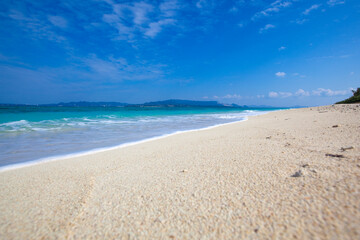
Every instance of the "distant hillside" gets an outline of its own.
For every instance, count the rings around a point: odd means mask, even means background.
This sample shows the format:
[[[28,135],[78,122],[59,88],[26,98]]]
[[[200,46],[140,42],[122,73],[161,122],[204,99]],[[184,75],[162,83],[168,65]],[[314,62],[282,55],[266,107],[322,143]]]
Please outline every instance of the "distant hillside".
[[[261,105],[253,105],[249,106],[243,105],[243,106],[235,104],[223,104],[216,101],[195,101],[189,100],[171,99],[169,100],[148,102],[141,104],[134,104],[115,102],[89,102],[85,101],[73,102],[63,102],[51,104],[40,104],[36,105],[22,104],[1,104],[0,102],[0,107],[9,107],[24,106],[28,107],[30,106],[39,107],[37,106],[44,107],[205,107],[228,108],[239,108],[243,109],[262,108],[269,108],[267,109],[278,108],[280,107],[276,107]],[[300,107],[299,105],[295,107]]]
[[[189,106],[196,107],[234,107],[234,105],[227,105],[221,104],[216,101],[199,101],[183,100],[171,99],[169,100],[152,102],[148,102],[140,105],[145,106],[153,106],[172,107],[185,107]]]
[[[335,103],[338,104],[347,104],[356,103],[360,103],[360,88],[357,88],[356,92],[355,90],[351,91],[353,92],[353,96],[349,98],[342,101]]]
[[[55,104],[42,104],[39,106],[55,106],[72,107],[121,107],[129,105],[130,104],[125,103],[113,102],[91,102],[81,101],[79,102],[71,102],[65,103],[63,102]]]
[[[37,107],[35,106],[46,107],[226,107],[245,108],[248,106],[240,106],[236,104],[222,104],[215,101],[202,101],[180,100],[171,99],[169,100],[159,101],[153,102],[149,102],[142,104],[134,104],[115,102],[89,102],[85,101],[75,102],[63,102],[51,104],[40,104],[36,105],[22,104],[0,104],[1,107],[27,106],[32,106]]]

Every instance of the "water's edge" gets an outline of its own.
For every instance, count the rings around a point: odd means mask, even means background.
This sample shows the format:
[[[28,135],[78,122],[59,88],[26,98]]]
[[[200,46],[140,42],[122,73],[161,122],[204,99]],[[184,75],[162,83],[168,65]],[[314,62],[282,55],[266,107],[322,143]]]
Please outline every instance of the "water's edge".
[[[49,157],[42,158],[35,160],[28,161],[20,163],[18,163],[2,166],[0,168],[0,172],[4,172],[21,168],[28,167],[45,163],[73,158],[89,155],[112,150],[123,148],[136,145],[143,143],[152,141],[184,133],[200,131],[206,130],[222,126],[243,122],[248,120],[248,117],[244,117],[243,120],[225,123],[215,125],[207,127],[195,129],[188,130],[176,131],[171,133],[149,138],[131,142],[121,144],[109,147],[97,148],[90,150],[75,153],[60,155]],[[261,115],[268,114],[268,112],[260,114]]]

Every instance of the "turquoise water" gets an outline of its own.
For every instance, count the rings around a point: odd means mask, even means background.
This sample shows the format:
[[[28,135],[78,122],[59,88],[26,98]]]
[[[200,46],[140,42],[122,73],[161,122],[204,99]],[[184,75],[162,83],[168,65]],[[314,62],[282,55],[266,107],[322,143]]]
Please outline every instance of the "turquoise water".
[[[45,107],[22,106],[18,107],[0,107],[0,167],[51,157],[77,153],[102,148],[117,146],[123,144],[156,137],[177,132],[203,128],[226,123],[245,120],[247,116],[261,114],[278,109],[254,109],[228,108],[205,108],[185,107],[163,108],[141,107]]]

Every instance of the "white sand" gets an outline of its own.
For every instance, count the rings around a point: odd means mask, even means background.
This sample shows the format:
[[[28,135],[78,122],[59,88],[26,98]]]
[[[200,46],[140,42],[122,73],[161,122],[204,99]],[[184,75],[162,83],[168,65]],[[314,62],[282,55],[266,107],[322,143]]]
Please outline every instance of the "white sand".
[[[151,239],[156,238],[201,239],[360,239],[360,105],[338,105],[316,108],[289,110],[253,117],[248,121],[196,132],[185,133],[124,148],[7,171],[0,173],[0,239],[101,239],[124,238]],[[344,157],[325,156],[326,154],[340,154]],[[341,147],[354,147],[342,152]],[[300,172],[299,177],[292,177],[296,172]]]

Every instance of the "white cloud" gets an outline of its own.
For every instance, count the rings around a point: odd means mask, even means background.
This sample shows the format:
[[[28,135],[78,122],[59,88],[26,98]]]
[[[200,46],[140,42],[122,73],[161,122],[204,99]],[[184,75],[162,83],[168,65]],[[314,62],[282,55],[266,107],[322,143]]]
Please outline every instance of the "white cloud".
[[[165,1],[162,3],[161,3],[159,7],[164,17],[174,17],[176,14],[178,9],[180,9],[180,6],[177,0],[168,0],[170,1]]]
[[[335,90],[335,91],[330,89],[318,88],[317,90],[313,90],[311,94],[310,92],[302,89],[298,89],[295,93],[287,92],[277,92],[273,91],[269,92],[268,96],[271,98],[280,98],[297,97],[301,97],[320,96],[326,96],[330,97],[334,96],[347,95],[351,93],[351,91],[349,90]]]
[[[285,77],[286,75],[286,73],[284,72],[278,72],[274,74],[278,77]]]
[[[270,24],[266,24],[264,27],[259,30],[259,33],[262,33],[268,30],[277,27],[274,25]]]
[[[308,15],[311,11],[318,9],[321,5],[322,4],[315,4],[313,5],[307,9],[303,12],[304,15]]]
[[[65,29],[66,27],[67,29],[67,20],[64,18],[60,16],[49,16],[48,18],[49,20],[54,26]]]
[[[302,89],[298,89],[300,90],[296,91],[294,95],[297,96],[310,96],[310,93],[309,92]]]
[[[113,12],[108,14],[103,14],[103,21],[118,30],[118,39],[133,42],[137,36],[141,35],[152,38],[156,37],[164,28],[165,26],[174,25],[175,20],[174,17],[180,7],[177,0],[169,0],[171,1],[166,1],[158,5],[152,5],[146,2],[133,2],[121,4],[116,4],[111,1],[106,1],[112,8]]]
[[[221,98],[228,99],[240,99],[243,97],[241,96],[236,94],[230,95],[232,94],[228,94],[224,96]]]
[[[252,18],[253,21],[259,18],[264,17],[270,16],[271,14],[279,12],[281,9],[289,7],[292,5],[292,0],[276,0],[268,6],[268,7],[261,11],[256,13]]]
[[[278,97],[282,98],[286,98],[292,96],[293,94],[289,92],[276,92],[273,91],[269,92],[268,96],[271,98],[278,98]]]
[[[286,98],[292,96],[293,94],[289,92],[279,92],[279,95],[284,98]]]
[[[22,29],[30,35],[33,40],[44,39],[60,43],[64,43],[66,38],[58,34],[54,29],[55,23],[61,25],[60,21],[56,22],[56,20],[51,24],[47,21],[43,21],[43,16],[35,15],[31,13],[27,14],[26,12],[22,12],[14,10],[13,9],[8,16],[12,19],[16,21]]]
[[[134,6],[130,6],[129,8],[129,10],[130,8],[133,14],[133,21],[135,25],[140,25],[145,23],[149,21],[148,16],[148,14],[152,12],[154,8],[153,6],[147,3],[143,2],[137,2],[132,5]]]
[[[309,20],[307,19],[297,19],[295,22],[295,23],[300,25],[303,24]]]
[[[312,93],[313,95],[318,96],[323,96],[323,95],[327,96],[331,96],[346,95],[350,93],[350,91],[348,90],[335,90],[335,91],[330,89],[318,88],[317,90],[313,90]]]
[[[278,48],[279,51],[285,50],[287,48],[284,46],[280,46],[282,47]]]
[[[220,96],[214,96],[211,98],[216,99],[240,99],[244,98],[240,95],[236,94],[226,94],[228,95]],[[207,97],[202,97],[205,98],[209,98]]]
[[[170,25],[175,23],[175,20],[171,19],[165,19],[157,22],[153,22],[149,24],[149,28],[146,30],[144,34],[149,37],[153,38],[162,30],[163,26]]]
[[[345,0],[329,0],[327,3],[328,5],[333,6],[343,4],[345,3]]]
[[[236,25],[240,28],[244,27],[246,25],[243,23],[239,23]]]
[[[347,58],[351,57],[351,54],[347,54],[339,56],[339,58]]]
[[[102,59],[93,54],[88,57],[80,59],[82,65],[91,71],[85,73],[89,75],[85,78],[94,79],[99,79],[102,81],[110,82],[133,81],[139,81],[156,79],[160,78],[163,74],[162,65],[147,65],[140,63],[130,63],[124,58],[118,58],[110,57]]]
[[[268,96],[271,98],[275,98],[279,96],[280,95],[276,92],[269,92]]]

